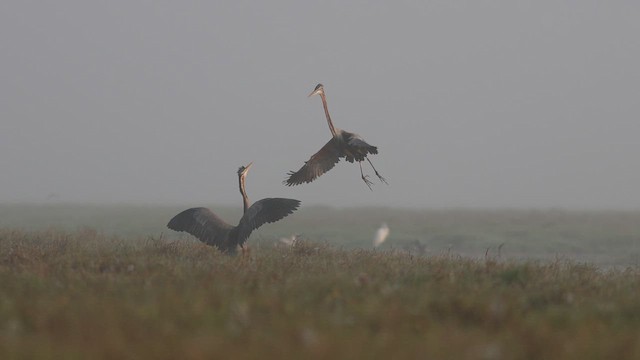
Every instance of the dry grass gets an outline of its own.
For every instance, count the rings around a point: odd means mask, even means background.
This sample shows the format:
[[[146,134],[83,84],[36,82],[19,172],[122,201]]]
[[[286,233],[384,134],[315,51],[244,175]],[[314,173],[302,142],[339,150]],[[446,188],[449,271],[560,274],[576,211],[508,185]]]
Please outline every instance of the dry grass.
[[[391,232],[382,249],[422,248],[428,254],[435,255],[448,252],[480,257],[489,249],[490,254],[497,255],[497,247],[504,243],[501,254],[504,259],[535,259],[554,260],[557,256],[607,266],[636,266],[640,264],[640,211],[587,211],[503,209],[497,210],[463,209],[415,210],[387,208],[337,208],[304,206],[283,221],[263,226],[252,234],[249,244],[256,246],[293,234],[301,234],[305,237],[343,249],[371,248],[373,235],[383,221],[389,225]],[[191,238],[186,234],[169,231],[166,227],[168,220],[187,206],[146,206],[66,205],[62,204],[32,205],[0,204],[0,228],[19,228],[31,231],[43,231],[52,227],[72,232],[88,226],[105,234],[129,238],[153,234],[174,240]],[[217,214],[230,223],[237,223],[243,209],[238,206],[227,207],[212,205]]]
[[[173,241],[150,237],[128,238],[111,237],[86,229],[73,232],[0,230],[0,358],[100,359],[105,358],[132,359],[291,358],[403,358],[512,359],[528,358],[597,359],[640,358],[640,270],[603,271],[593,266],[565,261],[543,262],[509,262],[491,257],[472,259],[446,255],[418,257],[403,253],[365,250],[338,250],[330,246],[307,241],[290,248],[263,245],[246,256],[227,257],[193,240]]]

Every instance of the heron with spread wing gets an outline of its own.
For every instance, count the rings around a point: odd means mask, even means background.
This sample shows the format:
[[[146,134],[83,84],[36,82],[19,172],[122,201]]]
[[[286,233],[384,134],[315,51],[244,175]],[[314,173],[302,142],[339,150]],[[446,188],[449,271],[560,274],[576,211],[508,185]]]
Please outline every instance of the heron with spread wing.
[[[309,96],[320,95],[324,109],[329,128],[332,134],[332,138],[316,153],[296,172],[292,171],[288,173],[289,177],[283,183],[288,186],[298,185],[304,183],[309,183],[330,170],[343,158],[347,161],[352,163],[356,161],[360,164],[361,178],[370,189],[373,184],[369,179],[369,175],[364,175],[362,168],[362,161],[367,160],[373,169],[376,175],[383,183],[387,184],[387,181],[377,171],[368,157],[368,155],[378,153],[377,147],[369,144],[357,134],[342,130],[334,126],[329,113],[324,89],[322,84],[318,84]]]
[[[167,225],[168,228],[177,231],[184,231],[194,236],[204,243],[215,247],[225,253],[234,254],[238,245],[244,248],[244,243],[249,237],[252,231],[267,223],[275,222],[294,212],[301,205],[299,200],[284,198],[267,198],[257,201],[251,206],[245,188],[245,179],[252,162],[245,166],[241,166],[238,171],[239,187],[243,199],[244,213],[237,226],[228,224],[207,208],[201,207],[187,209],[172,218]]]

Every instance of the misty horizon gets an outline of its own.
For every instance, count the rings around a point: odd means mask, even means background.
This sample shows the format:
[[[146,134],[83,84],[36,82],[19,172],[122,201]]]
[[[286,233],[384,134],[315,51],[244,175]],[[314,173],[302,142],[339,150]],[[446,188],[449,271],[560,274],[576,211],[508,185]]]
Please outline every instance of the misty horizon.
[[[640,171],[635,156],[639,154],[640,44],[640,4],[490,2],[378,4],[361,5],[341,2],[303,3],[284,0],[261,5],[241,2],[153,4],[117,1],[101,4],[64,1],[48,4],[31,4],[10,0],[0,13],[0,41],[4,54],[0,70],[0,203],[160,204],[241,206],[236,169],[254,161],[246,186],[250,201],[272,196],[301,199],[303,206],[433,208],[503,208],[640,209]],[[281,185],[288,171],[297,170],[331,138],[319,97],[306,98],[318,82],[324,84],[332,119],[338,128],[357,133],[380,151],[370,159],[390,185],[380,184],[368,163],[362,165],[375,184],[371,192],[360,178],[358,165],[343,161],[312,183],[291,187]]]

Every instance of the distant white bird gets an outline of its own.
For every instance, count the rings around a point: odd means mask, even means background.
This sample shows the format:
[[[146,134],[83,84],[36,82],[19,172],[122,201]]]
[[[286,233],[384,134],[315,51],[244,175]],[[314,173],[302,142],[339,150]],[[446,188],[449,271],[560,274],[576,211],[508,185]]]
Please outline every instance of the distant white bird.
[[[294,234],[289,237],[281,237],[279,241],[284,244],[288,246],[294,246],[298,240],[301,235],[299,234]]]
[[[373,239],[373,244],[374,248],[378,247],[380,245],[385,241],[389,234],[390,230],[387,224],[386,223],[382,223],[381,227],[377,230],[375,235]]]

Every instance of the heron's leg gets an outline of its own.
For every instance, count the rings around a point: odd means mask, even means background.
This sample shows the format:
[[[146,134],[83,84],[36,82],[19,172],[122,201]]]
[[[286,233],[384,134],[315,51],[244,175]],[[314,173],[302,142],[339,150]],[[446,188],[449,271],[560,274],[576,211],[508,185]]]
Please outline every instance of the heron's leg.
[[[357,162],[359,163],[361,173],[361,177],[362,179],[372,192],[372,187],[370,187],[374,184],[368,179],[368,175],[364,175],[362,167],[362,163],[361,161]]]
[[[375,168],[374,166],[368,157],[366,157],[367,161],[369,162],[373,169],[376,175],[380,180],[382,182],[388,185],[388,183],[385,178],[381,176]]]

